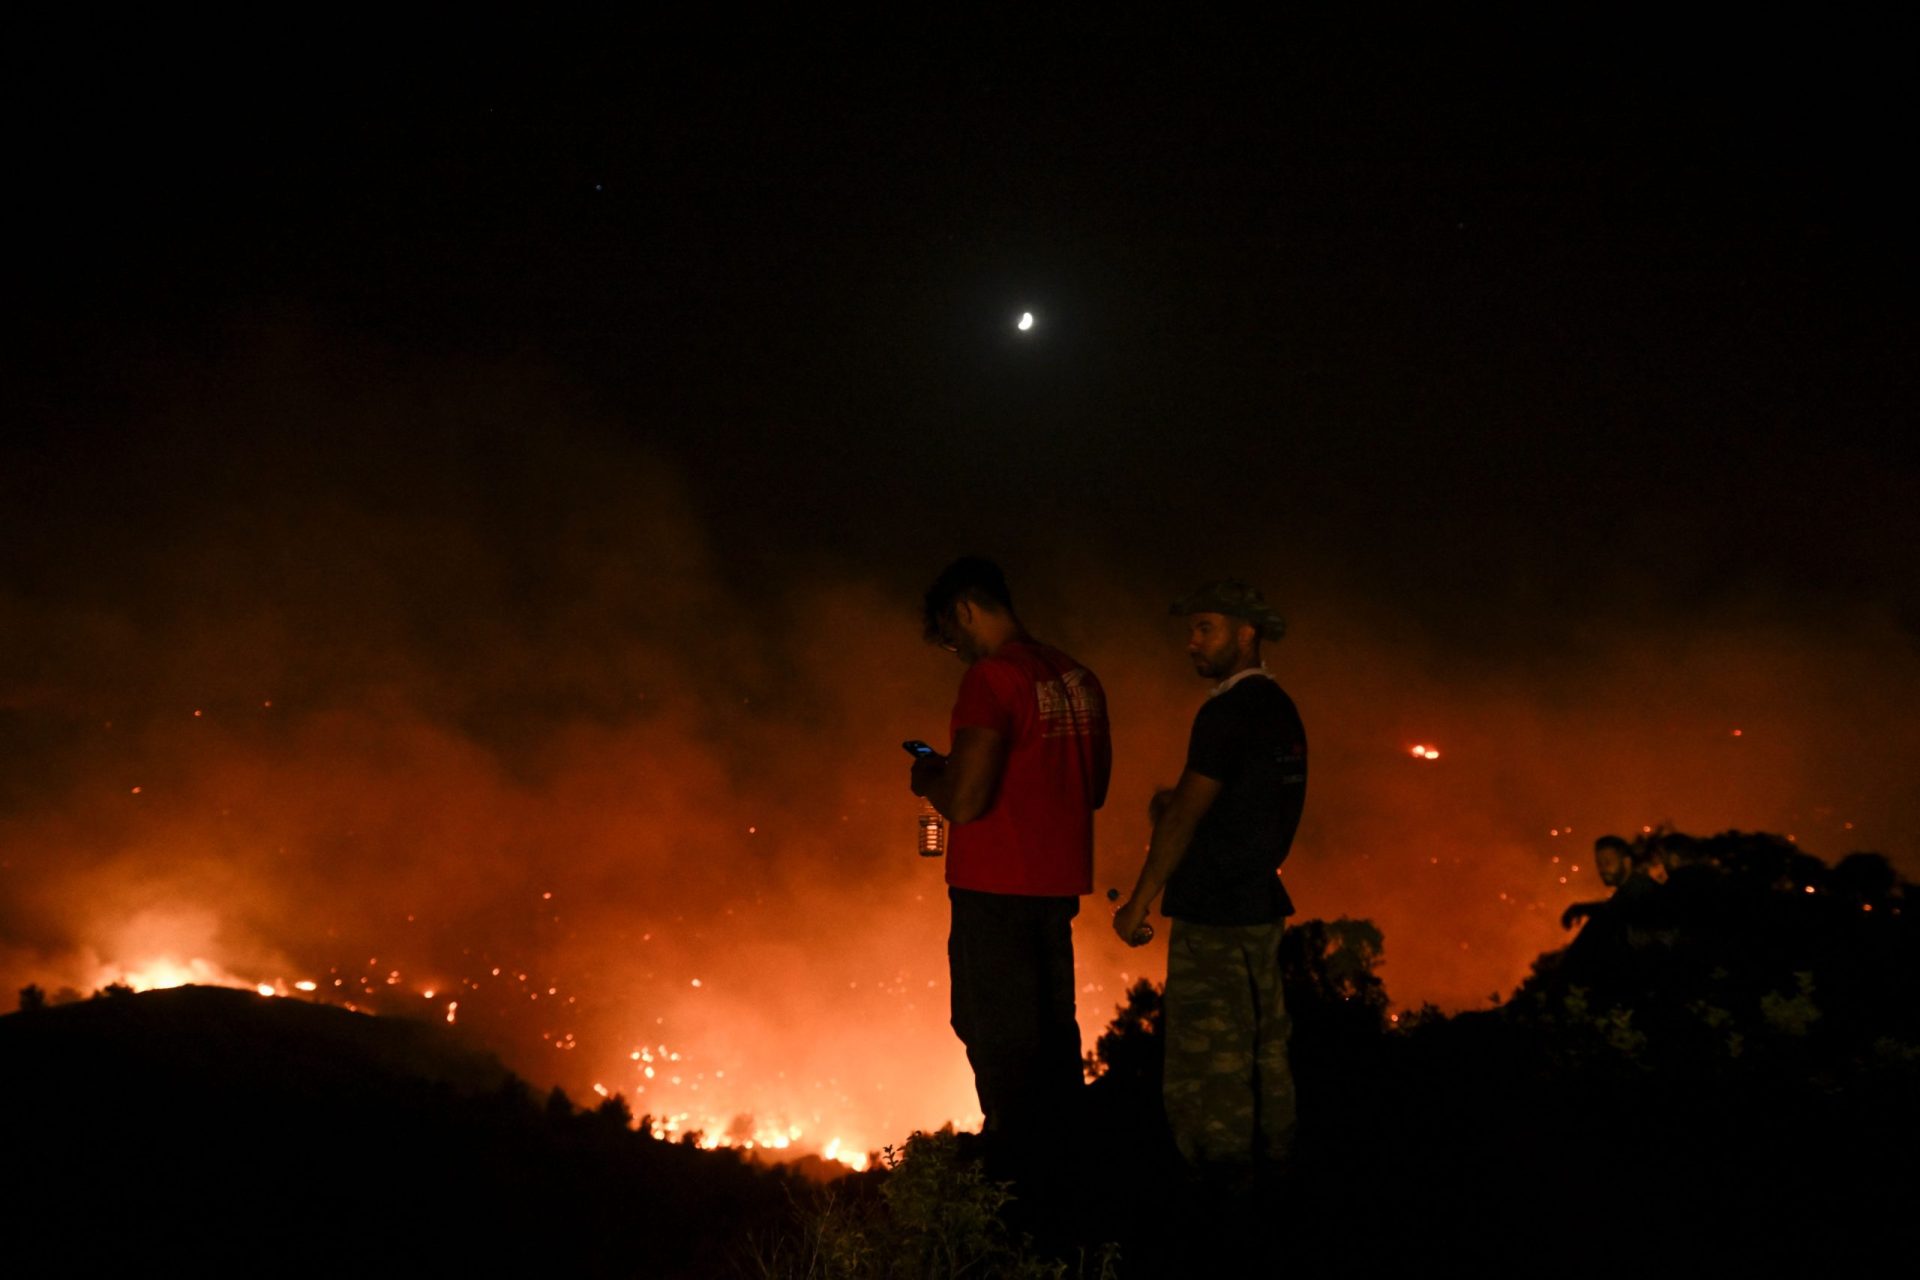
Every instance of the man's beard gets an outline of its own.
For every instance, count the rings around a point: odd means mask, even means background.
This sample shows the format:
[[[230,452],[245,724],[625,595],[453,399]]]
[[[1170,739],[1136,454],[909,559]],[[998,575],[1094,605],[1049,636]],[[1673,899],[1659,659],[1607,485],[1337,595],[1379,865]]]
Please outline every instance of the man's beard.
[[[1215,655],[1204,653],[1195,653],[1191,655],[1198,675],[1210,679],[1219,679],[1231,667],[1234,655],[1230,653]]]

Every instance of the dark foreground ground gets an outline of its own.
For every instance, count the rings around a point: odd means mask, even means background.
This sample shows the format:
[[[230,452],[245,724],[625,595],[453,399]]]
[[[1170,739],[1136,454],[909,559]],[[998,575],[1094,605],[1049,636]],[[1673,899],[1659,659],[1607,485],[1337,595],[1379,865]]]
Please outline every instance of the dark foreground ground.
[[[617,1111],[579,1112],[532,1096],[496,1064],[435,1043],[437,1029],[232,991],[193,988],[92,1001],[0,1019],[9,1168],[9,1255],[53,1273],[90,1274],[183,1263],[204,1274],[936,1275],[938,1223],[901,1224],[917,1207],[887,1200],[880,1171],[837,1184],[828,1210],[816,1182],[633,1133]],[[1152,1034],[1140,1025],[1107,1047],[1114,1063],[1092,1090],[1070,1193],[1029,1196],[1000,1210],[1009,1232],[957,1243],[980,1263],[969,1274],[1018,1273],[1018,1234],[1038,1236],[1027,1263],[1064,1262],[1069,1274],[1107,1271],[1117,1275],[1277,1274],[1305,1264],[1323,1273],[1395,1274],[1441,1264],[1497,1274],[1580,1273],[1659,1266],[1767,1266],[1795,1260],[1850,1275],[1887,1249],[1910,1252],[1920,1116],[1920,1069],[1907,1049],[1839,1076],[1767,1070],[1687,1080],[1661,1076],[1628,1058],[1558,1059],[1513,1018],[1489,1014],[1438,1021],[1413,1033],[1351,1039],[1336,1056],[1300,1055],[1305,1119],[1296,1167],[1229,1194],[1185,1176],[1150,1108]],[[798,1257],[800,1242],[846,1247],[851,1235],[868,1254],[839,1268]],[[921,1196],[958,1204],[970,1196],[951,1171],[923,1169]]]
[[[1158,992],[1137,986],[1098,1045],[1065,1174],[1054,1186],[1015,1186],[1009,1204],[971,1163],[967,1139],[915,1139],[902,1163],[832,1184],[643,1136],[618,1100],[586,1112],[529,1088],[437,1027],[215,988],[114,995],[0,1017],[0,1140],[14,1188],[5,1193],[8,1274],[117,1274],[187,1266],[197,1275],[453,1275],[762,1276],[1411,1274],[1436,1269],[1503,1276],[1805,1268],[1841,1276],[1912,1265],[1920,1135],[1920,971],[1902,883],[1881,883],[1867,899],[1840,882],[1722,878],[1658,892],[1591,920],[1574,948],[1548,956],[1503,1008],[1475,1014],[1404,1016],[1391,1028],[1374,968],[1382,940],[1364,921],[1308,922],[1290,932],[1286,965],[1303,1127],[1292,1166],[1230,1191],[1191,1178],[1173,1154],[1158,1110]]]

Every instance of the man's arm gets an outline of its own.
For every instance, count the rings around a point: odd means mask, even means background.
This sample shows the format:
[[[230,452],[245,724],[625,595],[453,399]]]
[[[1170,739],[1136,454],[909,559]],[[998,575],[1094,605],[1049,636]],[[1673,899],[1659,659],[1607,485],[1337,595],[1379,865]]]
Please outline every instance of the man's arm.
[[[1131,895],[1114,916],[1115,931],[1132,946],[1138,928],[1188,849],[1195,830],[1220,793],[1224,783],[1188,768],[1182,775],[1162,812],[1156,817],[1147,857]]]
[[[930,801],[938,812],[956,825],[972,822],[991,809],[1006,760],[1006,740],[996,731],[980,727],[964,727],[955,734],[952,751],[943,765],[922,760],[914,765],[912,790]]]
[[[1099,811],[1104,805],[1108,795],[1112,761],[1111,740],[1106,726],[1103,722],[1099,730],[1094,752],[1094,768],[1092,808]]]

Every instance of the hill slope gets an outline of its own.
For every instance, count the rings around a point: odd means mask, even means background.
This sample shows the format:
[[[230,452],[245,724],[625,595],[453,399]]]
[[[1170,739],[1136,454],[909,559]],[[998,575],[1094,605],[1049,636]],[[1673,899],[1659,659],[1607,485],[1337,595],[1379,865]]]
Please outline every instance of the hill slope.
[[[182,988],[17,1013],[0,1019],[0,1144],[27,1185],[10,1197],[9,1215],[27,1226],[14,1239],[44,1263],[70,1273],[178,1261],[204,1274],[437,1274],[466,1269],[610,1274],[710,1272],[735,1234],[777,1214],[786,1204],[782,1178],[724,1155],[656,1142],[628,1130],[623,1110],[582,1113],[554,1101],[543,1107],[496,1060],[463,1044],[443,1028],[224,989]]]

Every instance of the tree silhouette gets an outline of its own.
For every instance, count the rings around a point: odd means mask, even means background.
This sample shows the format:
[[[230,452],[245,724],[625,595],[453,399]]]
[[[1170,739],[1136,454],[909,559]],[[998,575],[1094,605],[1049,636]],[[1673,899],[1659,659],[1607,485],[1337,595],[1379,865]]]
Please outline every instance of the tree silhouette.
[[[1304,1036],[1378,1034],[1385,1031],[1388,999],[1384,983],[1373,970],[1384,954],[1384,939],[1379,929],[1369,920],[1340,918],[1333,921],[1309,920],[1286,930],[1281,944],[1282,975],[1288,1012],[1294,1023],[1296,1043]]]
[[[593,1115],[603,1125],[624,1131],[632,1129],[634,1118],[630,1108],[623,1095],[616,1093],[601,1102],[595,1109]]]

